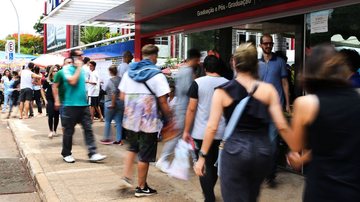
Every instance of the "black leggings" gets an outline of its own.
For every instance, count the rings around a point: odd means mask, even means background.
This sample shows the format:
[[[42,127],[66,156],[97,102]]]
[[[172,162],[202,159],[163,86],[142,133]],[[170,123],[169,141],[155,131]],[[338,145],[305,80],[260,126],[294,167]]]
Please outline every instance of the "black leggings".
[[[201,177],[200,178],[200,182],[203,193],[205,198],[205,202],[215,202],[215,199],[214,188],[216,184],[218,178],[217,171],[217,167],[214,166],[217,160],[218,156],[218,148],[221,141],[219,140],[214,140],[208,152],[205,163],[205,175]],[[200,140],[194,139],[196,146],[196,152],[197,156],[200,149],[202,144],[202,140]]]
[[[48,123],[50,131],[54,131],[56,132],[59,121],[59,111],[57,110],[55,110],[54,101],[52,100],[48,100],[48,104],[46,109],[48,114]]]
[[[42,109],[41,96],[41,90],[34,90],[34,99],[36,103],[38,109],[38,113],[42,114],[40,113],[42,113]]]

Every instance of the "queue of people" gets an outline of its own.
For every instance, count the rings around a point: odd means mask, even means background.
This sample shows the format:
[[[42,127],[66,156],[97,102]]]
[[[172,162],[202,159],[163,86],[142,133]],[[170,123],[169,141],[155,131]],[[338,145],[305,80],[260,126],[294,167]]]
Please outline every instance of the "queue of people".
[[[253,43],[243,43],[236,49],[231,60],[235,78],[229,80],[223,77],[223,64],[219,55],[210,54],[204,59],[203,68],[205,75],[196,77],[195,70],[199,67],[201,55],[197,49],[188,50],[186,62],[180,68],[175,77],[175,85],[169,83],[166,77],[156,65],[159,50],[157,46],[149,44],[142,48],[142,60],[138,62],[130,62],[133,58],[130,52],[124,53],[124,62],[118,67],[112,64],[108,69],[111,78],[104,85],[105,93],[104,118],[98,105],[99,78],[95,73],[96,63],[82,58],[83,54],[79,49],[71,51],[70,57],[65,59],[63,68],[51,66],[40,90],[48,114],[49,138],[56,136],[60,116],[63,132],[62,154],[64,162],[72,163],[76,161],[72,153],[72,141],[75,125],[79,123],[84,127],[84,135],[90,162],[98,162],[104,160],[106,156],[98,153],[92,127],[95,110],[105,122],[104,136],[99,143],[106,144],[128,145],[121,181],[121,190],[135,187],[134,192],[135,197],[149,196],[158,193],[148,182],[149,165],[153,162],[162,172],[167,172],[177,143],[180,139],[193,144],[197,160],[194,164],[194,171],[199,178],[205,201],[215,201],[214,188],[219,176],[222,197],[225,202],[250,202],[257,201],[262,183],[267,182],[272,188],[275,184],[277,163],[276,164],[278,133],[291,149],[287,157],[290,166],[297,169],[306,164],[307,168],[303,201],[360,201],[360,158],[357,152],[360,144],[360,136],[356,133],[360,128],[356,118],[360,111],[360,94],[356,92],[360,78],[357,72],[360,62],[360,55],[348,50],[336,51],[331,45],[323,45],[312,48],[312,53],[308,56],[305,71],[300,77],[300,81],[307,94],[296,99],[292,110],[290,106],[288,77],[285,61],[272,52],[274,43],[271,35],[265,34],[261,37],[262,59],[258,59],[257,49]],[[29,71],[35,67],[31,63],[20,73],[21,81],[15,72],[12,79],[9,71],[5,71],[2,82],[13,96],[17,90],[20,103],[20,118],[27,118],[30,104],[32,85],[38,86],[42,76],[35,72]],[[171,126],[170,130],[179,131],[172,139],[166,142],[160,157],[156,158],[159,137],[166,126]],[[116,122],[116,137],[111,137],[111,121]],[[134,182],[133,166],[137,158],[137,182]],[[284,111],[293,114],[291,125],[285,117]],[[13,105],[8,92],[5,106]],[[228,138],[223,136],[230,130]]]

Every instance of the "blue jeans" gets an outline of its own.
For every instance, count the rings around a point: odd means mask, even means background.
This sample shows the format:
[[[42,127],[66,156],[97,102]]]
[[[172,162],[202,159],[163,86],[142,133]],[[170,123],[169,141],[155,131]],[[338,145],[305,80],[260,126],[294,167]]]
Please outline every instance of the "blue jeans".
[[[124,110],[124,104],[122,101],[118,100],[117,99],[115,108],[109,108],[110,104],[111,106],[111,101],[106,101],[104,106],[105,120],[105,124],[104,139],[111,139],[111,121],[114,120],[115,120],[116,126],[116,141],[121,141],[122,139],[122,121]]]
[[[12,107],[12,103],[11,94],[7,93],[4,93],[4,102],[2,110],[4,113],[6,110],[7,105],[9,105],[10,109]]]

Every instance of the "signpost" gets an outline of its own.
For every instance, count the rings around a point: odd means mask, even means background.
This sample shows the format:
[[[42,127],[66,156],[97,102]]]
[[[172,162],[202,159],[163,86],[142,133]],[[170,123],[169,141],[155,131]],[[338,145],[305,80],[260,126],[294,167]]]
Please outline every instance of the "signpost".
[[[15,46],[15,40],[7,40],[5,48],[5,58],[8,62],[12,62],[14,60]]]

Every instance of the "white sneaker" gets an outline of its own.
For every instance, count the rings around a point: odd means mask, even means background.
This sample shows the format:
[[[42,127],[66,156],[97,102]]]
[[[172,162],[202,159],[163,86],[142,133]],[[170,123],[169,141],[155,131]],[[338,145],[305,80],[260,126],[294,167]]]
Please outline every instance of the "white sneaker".
[[[120,182],[119,190],[120,189],[128,189],[132,188],[132,184],[131,180],[125,177],[123,177]]]
[[[99,154],[100,153],[95,153],[97,154],[93,154],[90,158],[90,160],[89,158],[90,162],[98,162],[104,160],[107,156]]]
[[[49,138],[52,138],[54,135],[53,131],[52,133],[51,131],[48,135]]]
[[[168,168],[169,170],[170,165],[169,161],[165,160],[158,160],[156,164],[155,163],[155,167],[162,171],[162,172],[167,173],[168,173]]]
[[[74,163],[75,161],[75,160],[72,155],[71,155],[64,157],[63,160],[68,163]]]
[[[53,137],[57,137],[58,135],[54,130],[53,133]]]

